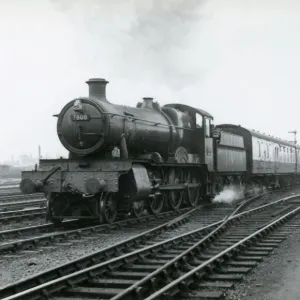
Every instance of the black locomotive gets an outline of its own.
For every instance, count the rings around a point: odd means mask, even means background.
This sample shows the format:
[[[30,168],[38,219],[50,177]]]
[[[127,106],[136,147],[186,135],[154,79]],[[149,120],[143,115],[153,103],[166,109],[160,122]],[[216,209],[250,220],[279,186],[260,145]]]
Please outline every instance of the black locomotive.
[[[212,197],[226,185],[233,183],[250,187],[255,184],[277,186],[295,181],[298,170],[297,162],[299,154],[298,146],[256,133],[236,125],[220,125],[215,128],[212,124],[213,117],[205,111],[182,104],[169,104],[162,107],[151,98],[143,98],[143,102],[134,107],[111,104],[106,98],[106,79],[90,79],[87,83],[89,87],[89,97],[75,99],[65,105],[58,116],[57,133],[61,142],[69,152],[69,159],[40,160],[39,167],[32,171],[22,171],[21,191],[25,193],[44,192],[47,198],[48,218],[57,224],[67,217],[82,219],[98,219],[109,223],[113,222],[118,214],[132,213],[139,217],[146,209],[155,214],[166,208],[176,210],[185,205],[193,207],[201,200]],[[274,161],[279,159],[278,145],[288,148],[294,155],[284,167]],[[269,156],[257,156],[263,153],[264,142]]]

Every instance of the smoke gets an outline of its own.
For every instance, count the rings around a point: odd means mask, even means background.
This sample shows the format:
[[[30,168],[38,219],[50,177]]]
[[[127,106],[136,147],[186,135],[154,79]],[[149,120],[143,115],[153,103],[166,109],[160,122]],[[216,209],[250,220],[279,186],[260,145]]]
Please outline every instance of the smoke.
[[[173,91],[180,90],[187,86],[191,86],[200,81],[207,71],[203,59],[199,37],[204,17],[201,13],[201,8],[207,2],[203,0],[149,0],[145,1],[137,0],[128,1],[124,0],[51,0],[54,7],[65,15],[75,28],[79,40],[74,49],[81,56],[78,60],[79,68],[90,69],[91,73],[95,71],[97,65],[97,72],[113,78],[115,77],[148,82],[157,85],[166,86]]]
[[[221,193],[214,197],[216,198],[213,199],[213,203],[224,203],[231,204],[231,203],[244,197],[244,188],[243,188],[239,186],[226,186]]]
[[[262,186],[258,184],[252,184],[252,187],[249,189],[245,190],[245,186],[241,186],[237,185],[229,186],[224,187],[223,191],[214,198],[213,201],[215,203],[226,203],[230,204],[235,201],[241,199],[246,195],[251,197],[259,195],[268,191],[266,186]]]

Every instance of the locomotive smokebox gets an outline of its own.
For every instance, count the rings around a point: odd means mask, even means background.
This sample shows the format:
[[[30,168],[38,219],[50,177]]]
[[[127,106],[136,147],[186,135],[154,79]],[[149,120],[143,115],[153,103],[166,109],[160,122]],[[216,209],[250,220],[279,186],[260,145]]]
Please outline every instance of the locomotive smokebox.
[[[100,78],[91,78],[86,82],[89,86],[89,97],[100,101],[107,102],[109,101],[106,98],[106,84],[109,82],[104,79]]]

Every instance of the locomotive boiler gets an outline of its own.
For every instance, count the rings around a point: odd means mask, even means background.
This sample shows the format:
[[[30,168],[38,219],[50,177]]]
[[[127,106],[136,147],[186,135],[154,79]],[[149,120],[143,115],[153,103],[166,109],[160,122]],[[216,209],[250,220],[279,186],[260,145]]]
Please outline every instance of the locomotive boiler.
[[[131,213],[138,216],[147,210],[154,214],[164,209],[179,209],[182,205],[195,206],[200,198],[208,193],[209,181],[209,171],[213,169],[212,140],[210,132],[212,116],[206,112],[183,104],[169,104],[162,107],[151,98],[145,98],[135,107],[111,104],[106,97],[106,80],[93,78],[87,81],[90,96],[77,98],[67,103],[57,117],[57,134],[62,144],[69,152],[69,159],[40,160],[39,167],[33,171],[23,172],[20,188],[23,193],[44,192],[47,198],[48,218],[57,224],[67,217],[99,219],[106,222],[113,222],[117,215]]]
[[[95,153],[99,157],[103,157],[110,152],[116,147],[120,149],[120,157],[128,159],[128,150],[132,157],[143,154],[156,152],[165,158],[180,146],[185,147],[191,143],[190,135],[181,128],[190,120],[187,114],[170,107],[160,108],[159,103],[154,103],[152,98],[143,98],[143,103],[138,103],[137,108],[120,105],[115,105],[108,102],[105,91],[107,81],[103,79],[90,79],[87,83],[89,86],[89,97],[76,99],[68,103],[62,110],[58,117],[57,128],[57,132],[61,142],[70,153],[79,156],[87,156]]]

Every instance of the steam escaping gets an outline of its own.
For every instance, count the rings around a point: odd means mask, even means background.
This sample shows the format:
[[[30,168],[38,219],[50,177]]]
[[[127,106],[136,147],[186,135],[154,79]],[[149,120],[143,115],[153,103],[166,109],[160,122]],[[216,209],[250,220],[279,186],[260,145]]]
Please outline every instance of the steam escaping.
[[[89,69],[94,72],[99,70],[112,80],[113,77],[130,78],[130,80],[150,82],[155,85],[163,85],[172,90],[180,90],[188,86],[192,86],[201,80],[206,72],[204,64],[208,60],[201,55],[203,46],[200,42],[201,28],[203,21],[201,9],[206,0],[149,0],[145,1],[137,0],[128,1],[124,0],[50,0],[54,7],[65,15],[74,27],[77,33],[78,39],[76,50],[85,66],[83,69]]]
[[[236,185],[237,186],[228,186],[224,187],[223,191],[219,194],[213,199],[213,203],[225,203],[230,204],[235,201],[243,198],[244,196],[244,188]]]

